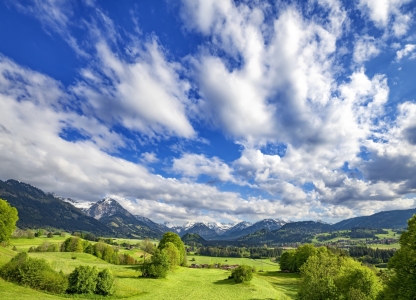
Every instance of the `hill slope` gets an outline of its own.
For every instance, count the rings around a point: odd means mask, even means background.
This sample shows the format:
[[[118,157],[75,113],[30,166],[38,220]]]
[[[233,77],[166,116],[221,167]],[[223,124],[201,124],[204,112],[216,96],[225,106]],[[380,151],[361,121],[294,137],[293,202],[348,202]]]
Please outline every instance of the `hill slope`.
[[[17,226],[21,228],[29,228],[52,227],[69,231],[87,231],[95,233],[99,235],[108,235],[113,234],[113,230],[93,218],[86,215],[80,210],[68,203],[64,202],[50,194],[46,194],[41,190],[28,184],[12,180],[4,182],[0,180],[0,198],[7,200],[13,206],[17,208],[19,217]]]
[[[407,228],[407,220],[411,218],[416,213],[416,209],[409,209],[407,210],[401,210],[385,211],[374,214],[370,216],[357,217],[341,221],[333,225],[332,224],[333,230],[342,230],[351,229],[355,227],[378,228]]]

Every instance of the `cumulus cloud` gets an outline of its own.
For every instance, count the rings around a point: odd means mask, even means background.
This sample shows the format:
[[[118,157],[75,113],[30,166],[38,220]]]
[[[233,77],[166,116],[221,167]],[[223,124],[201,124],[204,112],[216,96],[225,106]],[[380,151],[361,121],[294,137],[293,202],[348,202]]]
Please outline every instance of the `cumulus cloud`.
[[[412,18],[411,12],[407,14],[402,12],[402,7],[408,3],[412,0],[360,0],[358,3],[358,8],[374,22],[375,26],[381,29],[386,29],[390,23],[391,25],[393,34],[398,37],[403,36],[408,31]]]
[[[221,181],[233,181],[232,169],[225,163],[218,158],[219,157],[208,158],[204,155],[185,153],[179,158],[173,159],[172,170],[177,173],[181,174],[188,177],[192,177],[196,178],[202,174],[208,175],[212,177]]]
[[[156,154],[153,152],[145,152],[141,154],[141,161],[143,161],[145,163],[154,163],[159,161]]]

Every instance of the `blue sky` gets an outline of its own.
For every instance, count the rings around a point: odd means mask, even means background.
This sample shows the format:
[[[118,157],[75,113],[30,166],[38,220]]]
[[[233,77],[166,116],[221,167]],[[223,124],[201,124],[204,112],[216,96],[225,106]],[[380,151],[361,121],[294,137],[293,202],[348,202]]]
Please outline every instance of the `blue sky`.
[[[414,208],[416,197],[416,111],[415,95],[416,45],[415,1],[406,0],[308,1],[215,0],[99,1],[32,0],[28,1],[1,1],[0,9],[0,180],[15,179],[32,184],[44,190],[81,201],[96,201],[106,196],[112,196],[132,212],[162,222],[209,221],[232,222],[277,218],[295,220],[323,220],[331,222],[384,210]]]

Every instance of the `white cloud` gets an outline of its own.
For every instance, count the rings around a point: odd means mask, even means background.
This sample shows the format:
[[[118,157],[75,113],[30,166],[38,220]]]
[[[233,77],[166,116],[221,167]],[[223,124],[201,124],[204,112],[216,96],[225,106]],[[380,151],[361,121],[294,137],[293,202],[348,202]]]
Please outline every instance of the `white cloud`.
[[[368,15],[370,19],[374,22],[375,26],[381,29],[385,29],[391,24],[393,34],[397,37],[403,36],[408,30],[412,21],[412,15],[403,13],[402,10],[402,6],[412,1],[410,0],[360,0],[358,3],[358,7],[364,15]]]
[[[156,40],[146,42],[141,48],[137,49],[132,62],[128,62],[112,51],[106,41],[102,40],[96,44],[97,60],[93,68],[83,69],[82,74],[85,81],[81,82],[73,88],[74,93],[85,99],[87,104],[84,108],[85,113],[94,114],[100,119],[109,124],[119,123],[128,129],[141,132],[150,136],[160,135],[165,136],[175,135],[180,137],[191,138],[195,137],[195,132],[187,116],[186,107],[191,106],[187,94],[190,87],[189,83],[179,76],[180,66],[176,63],[167,61],[163,52]]]
[[[367,35],[357,39],[354,49],[353,59],[356,63],[361,64],[375,57],[380,53],[380,49],[378,43],[374,38]]]
[[[188,177],[192,177],[196,178],[202,174],[208,175],[219,180],[224,181],[233,181],[232,169],[228,165],[222,161],[218,157],[208,158],[202,154],[196,154],[184,153],[181,158],[177,158],[173,159],[172,170],[177,173],[181,174]]]
[[[145,163],[154,163],[159,161],[156,154],[153,152],[145,152],[141,154],[141,161],[143,161]]]
[[[397,51],[396,54],[396,60],[399,61],[403,58],[409,55],[416,49],[416,45],[414,44],[408,44],[402,49]],[[414,55],[412,55],[411,58],[414,58]]]

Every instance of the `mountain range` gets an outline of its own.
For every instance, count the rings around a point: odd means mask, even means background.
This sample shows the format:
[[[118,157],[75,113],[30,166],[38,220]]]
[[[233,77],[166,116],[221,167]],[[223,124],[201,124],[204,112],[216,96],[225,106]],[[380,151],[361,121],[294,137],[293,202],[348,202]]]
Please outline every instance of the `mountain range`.
[[[30,228],[49,227],[71,231],[87,231],[106,236],[119,236],[135,238],[160,238],[164,232],[173,231],[181,236],[196,234],[208,241],[234,241],[240,243],[245,242],[249,243],[270,241],[276,243],[284,242],[307,241],[314,234],[337,230],[345,230],[357,227],[378,228],[406,228],[408,219],[416,213],[416,209],[388,211],[380,212],[370,216],[365,216],[348,219],[332,225],[321,222],[308,221],[294,222],[277,219],[264,219],[253,224],[245,221],[238,223],[219,223],[189,222],[180,227],[169,223],[159,224],[146,217],[132,214],[113,198],[106,198],[94,203],[79,202],[68,198],[63,198],[50,193],[46,193],[37,188],[25,183],[14,180],[8,180],[4,182],[0,180],[0,198],[7,200],[10,204],[18,209],[19,215],[19,220],[17,224],[20,228]]]

